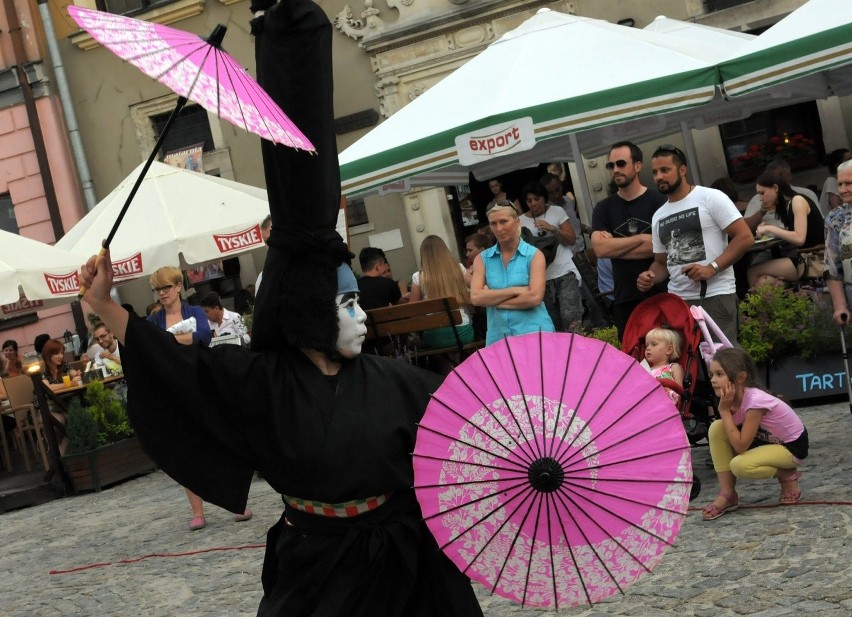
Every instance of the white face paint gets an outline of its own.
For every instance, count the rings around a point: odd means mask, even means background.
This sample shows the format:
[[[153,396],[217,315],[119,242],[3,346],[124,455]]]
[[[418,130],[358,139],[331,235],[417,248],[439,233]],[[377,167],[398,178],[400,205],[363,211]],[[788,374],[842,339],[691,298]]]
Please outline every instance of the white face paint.
[[[342,357],[350,359],[360,354],[367,331],[365,324],[367,319],[366,314],[358,303],[358,295],[354,293],[338,294],[335,300],[338,308],[338,327],[339,331],[336,348],[338,352]]]

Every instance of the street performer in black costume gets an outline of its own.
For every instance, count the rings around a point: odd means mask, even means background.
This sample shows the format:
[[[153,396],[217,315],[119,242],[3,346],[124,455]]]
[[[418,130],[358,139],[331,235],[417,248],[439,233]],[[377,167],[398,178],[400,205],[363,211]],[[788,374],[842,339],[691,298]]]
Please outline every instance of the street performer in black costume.
[[[177,343],[173,336],[130,314],[109,298],[113,272],[109,256],[90,258],[81,271],[81,283],[89,287],[85,298],[121,343],[131,421],[148,454],[172,477],[207,500],[237,513],[244,511],[254,469],[283,496],[285,507],[280,521],[269,530],[262,576],[264,595],[257,615],[283,617],[473,617],[483,615],[468,580],[439,549],[424,523],[413,489],[412,459],[417,423],[440,380],[433,374],[394,360],[359,354],[366,330],[346,247],[333,230],[339,204],[339,174],[332,123],[331,28],[325,13],[310,0],[284,0],[277,4],[253,2],[255,32],[259,81],[319,150],[317,156],[262,142],[273,229],[256,310],[251,351],[233,346],[202,347]]]

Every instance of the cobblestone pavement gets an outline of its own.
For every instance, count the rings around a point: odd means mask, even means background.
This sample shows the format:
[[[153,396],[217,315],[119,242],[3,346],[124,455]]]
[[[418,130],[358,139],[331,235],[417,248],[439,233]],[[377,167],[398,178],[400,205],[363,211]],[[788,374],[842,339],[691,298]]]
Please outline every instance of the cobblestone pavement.
[[[189,509],[182,489],[159,472],[96,493],[63,499],[0,516],[3,549],[0,558],[0,614],[4,617],[102,616],[165,616],[198,617],[255,615],[260,596],[259,578],[266,530],[280,515],[280,499],[261,479],[254,482],[249,503],[256,516],[250,522],[234,523],[229,513],[208,504],[206,529],[187,532]],[[741,509],[712,522],[702,522],[698,511],[691,511],[678,539],[656,570],[621,595],[599,605],[562,610],[559,614],[575,616],[619,615],[724,617],[737,615],[764,616],[839,616],[852,614],[852,459],[852,415],[846,402],[799,409],[811,436],[811,453],[803,468],[804,505],[777,508],[778,484],[772,481],[740,483],[741,502],[758,507]],[[538,617],[553,613],[520,607],[477,588],[487,617]],[[694,470],[703,482],[702,493],[693,505],[703,505],[715,495],[716,483],[706,447],[694,449]],[[58,575],[53,572],[92,564],[107,564]],[[840,506],[819,502],[847,502]]]

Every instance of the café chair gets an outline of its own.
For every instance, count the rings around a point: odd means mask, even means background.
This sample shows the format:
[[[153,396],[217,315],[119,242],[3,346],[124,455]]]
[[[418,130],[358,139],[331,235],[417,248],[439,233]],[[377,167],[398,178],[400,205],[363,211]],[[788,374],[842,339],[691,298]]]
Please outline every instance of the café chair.
[[[7,472],[12,471],[12,465],[5,427],[2,421],[0,421],[0,440],[3,440],[0,444],[0,455],[2,455],[3,467]],[[9,411],[7,402],[3,399],[2,404],[2,409],[0,409],[0,415],[11,415],[11,412]]]
[[[32,378],[26,374],[18,376],[3,378],[2,383],[7,395],[11,408],[3,413],[13,413],[17,423],[16,442],[23,455],[27,471],[31,471],[32,467],[27,450],[27,445],[31,448],[36,459],[40,454],[45,471],[49,469],[49,464],[46,452],[47,441],[41,416],[33,403],[34,389]]]

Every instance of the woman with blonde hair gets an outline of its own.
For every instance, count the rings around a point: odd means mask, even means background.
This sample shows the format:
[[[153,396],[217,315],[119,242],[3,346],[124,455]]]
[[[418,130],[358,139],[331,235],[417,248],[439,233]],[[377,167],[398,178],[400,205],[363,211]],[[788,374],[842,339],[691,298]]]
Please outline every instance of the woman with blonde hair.
[[[182,300],[183,274],[178,268],[166,266],[158,269],[149,277],[152,291],[162,308],[148,315],[147,320],[160,328],[171,332],[178,343],[188,345],[197,344],[205,347],[209,345],[212,335],[206,315],[200,306],[191,306]],[[203,499],[187,488],[184,488],[192,510],[192,517],[188,527],[193,531],[206,527]],[[241,514],[235,514],[235,521],[248,520],[253,515],[248,509]],[[195,318],[193,327],[190,318]]]
[[[494,343],[507,336],[540,331],[554,331],[554,325],[543,303],[545,288],[545,259],[542,252],[521,239],[521,223],[514,205],[508,201],[497,201],[486,213],[490,227],[497,241],[496,245],[483,251],[475,258],[471,286],[471,299],[474,305],[487,307],[487,323],[486,344]]]
[[[462,310],[462,322],[454,328],[463,343],[473,342],[474,333],[470,317],[470,296],[464,277],[465,267],[455,260],[444,241],[436,235],[429,235],[423,241],[420,248],[421,264],[422,270],[413,274],[410,302],[433,298],[450,297],[455,298]],[[431,348],[449,347],[457,344],[456,337],[452,327],[443,327],[430,330],[424,332],[422,338],[424,345]]]

